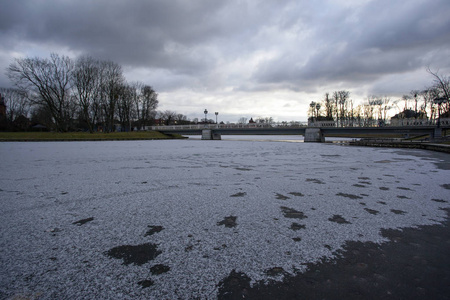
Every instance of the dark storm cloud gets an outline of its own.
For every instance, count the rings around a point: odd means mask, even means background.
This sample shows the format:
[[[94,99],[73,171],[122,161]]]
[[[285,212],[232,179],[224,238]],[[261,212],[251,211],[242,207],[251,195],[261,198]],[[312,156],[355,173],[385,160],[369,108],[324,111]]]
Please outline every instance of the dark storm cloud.
[[[202,26],[221,7],[216,4],[212,5],[210,1],[187,2],[183,1],[27,1],[11,1],[11,6],[7,8],[10,17],[2,22],[2,31],[11,36],[32,42],[39,43],[49,42],[66,46],[76,51],[91,55],[115,60],[125,64],[138,65],[144,64],[155,67],[192,67],[199,62],[196,56],[181,49],[177,49],[177,45],[189,46],[201,43],[215,35],[218,29],[211,26]]]
[[[302,83],[307,84],[317,81],[345,81],[349,84],[373,80],[386,74],[410,71],[429,65],[446,68],[450,67],[448,59],[442,60],[443,55],[435,52],[440,50],[448,55],[448,47],[450,43],[450,2],[446,1],[373,1],[366,6],[349,8],[320,13],[316,10],[316,16],[309,20],[307,26],[312,32],[309,38],[298,43],[298,47],[290,51],[283,53],[278,57],[261,65],[255,75],[258,81],[265,83],[272,83],[277,82],[288,86]]]
[[[293,92],[323,93],[323,86],[339,85],[347,89],[369,84],[388,76],[408,73],[431,66],[445,72],[449,71],[450,39],[450,2],[446,0],[373,1],[365,0],[279,1],[274,0],[222,1],[198,0],[135,0],[125,1],[97,0],[5,0],[0,11],[0,67],[5,68],[17,55],[42,56],[43,52],[68,52],[73,55],[85,54],[102,59],[111,59],[139,78],[143,77],[158,88],[171,91],[181,88],[191,88],[200,91],[220,93],[225,90],[250,94],[256,91],[288,90]],[[2,74],[0,78],[0,86],[5,84],[7,78]]]

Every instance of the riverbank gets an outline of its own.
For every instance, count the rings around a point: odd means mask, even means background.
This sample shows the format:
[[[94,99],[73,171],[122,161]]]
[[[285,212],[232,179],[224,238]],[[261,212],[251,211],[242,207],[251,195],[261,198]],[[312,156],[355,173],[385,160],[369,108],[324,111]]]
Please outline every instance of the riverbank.
[[[421,149],[442,152],[446,153],[450,153],[450,145],[448,140],[440,142],[436,141],[428,142],[419,142],[411,140],[389,139],[362,139],[357,141],[350,141],[348,145],[355,146],[380,147],[395,148],[400,148]]]
[[[155,131],[134,131],[132,132],[124,132],[102,133],[74,132],[61,133],[55,132],[0,132],[0,141],[6,142],[29,141],[106,141],[131,140],[150,140],[173,139],[183,139],[183,136],[176,134],[165,134]]]

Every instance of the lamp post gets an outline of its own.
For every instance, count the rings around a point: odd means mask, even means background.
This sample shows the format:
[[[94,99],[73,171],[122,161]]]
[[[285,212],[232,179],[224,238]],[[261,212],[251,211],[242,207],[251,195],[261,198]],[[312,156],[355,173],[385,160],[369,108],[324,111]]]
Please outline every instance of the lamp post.
[[[208,113],[207,109],[204,110],[205,118],[205,126],[207,123],[207,113]]]
[[[216,126],[218,124],[217,119],[217,117],[219,113],[217,112],[215,112],[216,120]]]

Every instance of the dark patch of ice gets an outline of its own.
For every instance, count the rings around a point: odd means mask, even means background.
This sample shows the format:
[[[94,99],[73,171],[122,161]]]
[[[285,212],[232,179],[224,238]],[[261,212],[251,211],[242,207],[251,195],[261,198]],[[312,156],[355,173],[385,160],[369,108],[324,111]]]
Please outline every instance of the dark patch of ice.
[[[288,218],[292,218],[301,219],[307,218],[307,216],[305,216],[303,212],[298,211],[294,209],[283,206],[280,207],[284,215],[284,217]]]
[[[334,216],[328,219],[328,220],[332,222],[335,222],[339,224],[352,224],[349,222],[344,218],[340,215],[332,215]]]
[[[401,214],[402,215],[406,214],[406,212],[401,210],[391,209],[390,211],[396,214]]]
[[[379,211],[367,208],[364,208],[364,210],[365,210],[371,214],[376,215],[380,212]]]
[[[123,259],[123,264],[126,265],[132,264],[138,265],[142,265],[155,258],[163,252],[157,250],[157,244],[146,243],[139,245],[123,245],[115,247],[104,253],[113,258],[119,259]]]
[[[303,197],[305,195],[299,192],[291,192],[289,193],[288,194],[299,197]]]
[[[147,288],[155,284],[154,283],[152,280],[148,279],[147,280],[143,280],[138,282],[138,284],[142,286],[142,288]]]
[[[94,218],[92,217],[84,219],[77,221],[73,222],[72,224],[80,226],[85,224],[86,223],[94,220]]]
[[[295,231],[302,229],[305,229],[306,227],[306,225],[299,224],[294,222],[293,224],[292,222],[290,229],[294,230]]]
[[[235,216],[227,216],[229,217],[225,217],[223,221],[217,222],[217,224],[218,226],[223,225],[228,228],[231,228],[236,226],[237,225],[236,221],[237,217]]]
[[[151,267],[150,270],[153,275],[159,275],[168,272],[170,269],[170,267],[162,264],[158,264],[156,265]]]
[[[244,197],[246,194],[246,192],[239,192],[237,193],[229,196],[232,197]]]
[[[343,193],[339,193],[335,195],[345,197],[352,199],[363,199],[363,197],[351,194]]]
[[[287,200],[291,198],[284,195],[280,194],[277,193],[276,196],[277,199],[282,200]]]
[[[148,225],[148,228],[150,228],[145,234],[144,236],[149,236],[159,232],[163,230],[165,228],[161,226],[158,226]]]

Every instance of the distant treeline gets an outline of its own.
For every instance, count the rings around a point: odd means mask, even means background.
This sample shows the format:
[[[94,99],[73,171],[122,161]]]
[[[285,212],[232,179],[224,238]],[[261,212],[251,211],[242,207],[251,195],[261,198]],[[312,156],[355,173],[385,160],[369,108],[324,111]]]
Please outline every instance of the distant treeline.
[[[105,132],[115,131],[115,127],[118,123],[122,131],[127,131],[133,128],[141,129],[152,124],[157,115],[158,95],[151,85],[140,82],[126,82],[121,65],[112,61],[95,59],[87,56],[81,56],[74,60],[66,56],[51,53],[50,58],[17,58],[7,69],[7,75],[16,88],[1,88],[0,92],[6,107],[6,115],[3,120],[2,129],[24,130],[32,124],[38,124],[42,128],[46,128],[62,132],[76,130],[84,130],[92,132],[98,130]],[[158,116],[160,120],[179,118],[186,118],[170,111],[160,112]]]
[[[450,110],[450,105],[449,101],[450,93],[450,78],[447,76],[442,76],[428,68],[427,71],[431,74],[434,79],[432,85],[421,90],[412,90],[408,95],[403,95],[401,99],[392,99],[386,96],[371,96],[363,104],[355,105],[350,97],[350,92],[345,90],[337,91],[331,93],[325,93],[323,100],[317,102],[313,101],[310,103],[308,115],[310,121],[336,121],[338,126],[344,126],[347,124],[358,122],[360,126],[372,125],[378,122],[386,122],[390,110],[395,109],[398,113],[392,118],[401,118],[408,117],[433,120],[439,116],[439,108],[441,114],[448,115]]]

